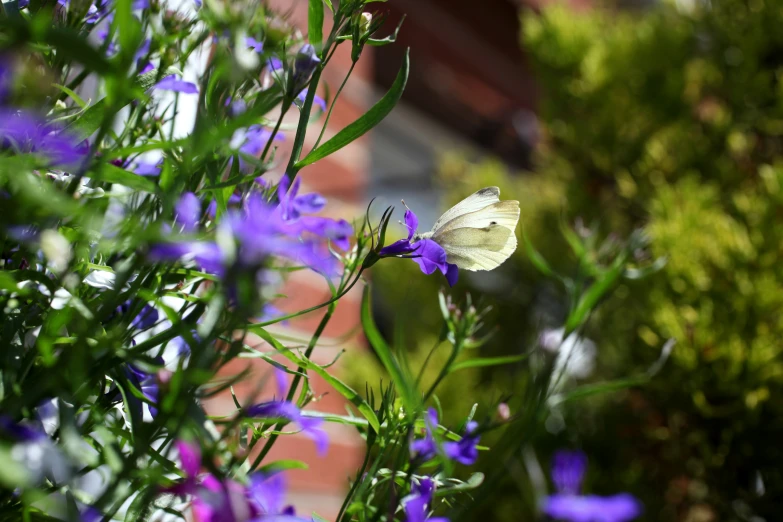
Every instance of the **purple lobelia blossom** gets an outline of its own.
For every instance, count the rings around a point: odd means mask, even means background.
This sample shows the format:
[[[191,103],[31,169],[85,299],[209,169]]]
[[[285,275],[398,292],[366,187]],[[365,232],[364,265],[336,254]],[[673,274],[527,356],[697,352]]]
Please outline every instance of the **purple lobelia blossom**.
[[[201,216],[201,202],[195,194],[191,192],[185,192],[180,198],[175,206],[176,222],[181,225],[184,232],[192,232],[196,230]]]
[[[303,416],[300,409],[290,401],[280,400],[275,401],[269,401],[250,406],[245,411],[245,415],[250,418],[259,418],[282,419],[298,425],[304,435],[312,439],[315,443],[318,454],[322,456],[326,454],[328,447],[328,434],[322,429],[323,420],[319,418],[312,418]]]
[[[412,440],[410,444],[410,453],[415,457],[427,461],[433,458],[437,453],[437,445],[432,434],[438,425],[438,416],[437,411],[433,408],[429,408],[424,418],[425,422],[425,437],[421,439]]]
[[[351,247],[349,238],[353,235],[353,227],[346,221],[314,216],[304,216],[305,213],[314,213],[319,211],[326,205],[326,199],[318,193],[299,195],[300,181],[298,177],[292,185],[287,175],[280,180],[277,193],[279,202],[277,209],[289,232],[293,234],[309,233],[322,238],[331,240],[333,244],[343,250],[347,250]]]
[[[587,463],[587,458],[582,452],[560,451],[554,455],[552,470],[552,477],[557,493],[547,496],[542,507],[544,513],[555,519],[570,522],[626,522],[637,518],[642,512],[641,504],[631,495],[627,493],[622,493],[610,496],[586,495],[579,494]]]
[[[219,275],[234,274],[249,270],[257,274],[269,257],[281,258],[307,266],[327,276],[337,273],[338,263],[321,238],[333,239],[336,244],[347,245],[347,222],[306,222],[299,224],[296,220],[287,221],[282,218],[283,211],[279,205],[275,206],[268,202],[261,193],[253,193],[248,196],[241,209],[229,209],[219,220],[217,228],[220,236],[233,239],[232,244],[200,241],[173,242],[153,245],[148,252],[148,258],[153,261],[180,260],[195,261],[202,269]],[[303,204],[298,208],[312,208]]]
[[[185,94],[198,94],[198,87],[193,83],[178,79],[176,75],[169,75],[157,83],[153,88],[158,90],[162,90],[182,93]]]
[[[25,481],[34,484],[40,482],[45,476],[56,477],[61,480],[70,475],[72,469],[70,463],[43,429],[40,423],[36,426],[28,424],[30,421],[15,422],[9,417],[5,415],[0,415],[0,435],[12,442],[9,455],[11,459],[23,467],[26,474]]]
[[[278,188],[279,209],[283,220],[288,221],[297,219],[304,213],[316,213],[323,209],[326,203],[326,199],[318,193],[312,193],[303,195],[299,195],[299,191],[301,183],[301,178],[297,178],[292,185],[289,178],[286,174],[280,181]]]
[[[237,136],[244,140],[239,148],[240,156],[240,170],[246,173],[250,173],[254,171],[256,167],[241,156],[245,155],[258,158],[261,154],[270,140],[277,141],[281,141],[285,139],[284,134],[280,132],[272,133],[272,131],[260,125],[251,125],[244,133],[242,137],[242,131],[238,131]],[[230,163],[234,162],[232,157]]]
[[[263,41],[256,40],[256,39],[248,35],[245,40],[246,44],[249,49],[253,49],[255,52],[262,53],[264,49]]]
[[[78,165],[86,155],[88,148],[74,136],[61,129],[55,124],[47,122],[44,118],[27,111],[8,108],[0,108],[0,150],[9,148],[24,153],[32,153],[43,157],[50,166],[69,167]]]
[[[151,404],[147,404],[151,418],[156,417],[158,411],[156,406],[159,401],[159,394],[160,392],[158,380],[156,374],[146,372],[131,364],[127,364],[125,372],[128,379],[142,394]],[[132,410],[136,412],[139,418],[143,418],[143,409],[144,403],[132,394],[127,394],[128,407]],[[162,358],[157,358],[156,362],[162,365],[163,361]]]
[[[436,522],[448,522],[448,519],[444,517],[430,517],[431,505],[435,487],[434,481],[429,477],[424,477],[419,479],[417,483],[412,484],[411,493],[402,500],[403,509],[406,516],[406,522],[423,522],[427,521]]]
[[[156,176],[160,175],[162,164],[162,160],[155,163],[141,161],[137,161],[135,165],[131,170],[138,175],[143,176]]]
[[[382,256],[403,256],[411,258],[418,264],[422,272],[428,275],[438,270],[445,275],[450,287],[457,283],[458,269],[456,265],[448,263],[445,250],[432,239],[420,239],[417,235],[419,221],[416,215],[410,209],[406,209],[404,220],[408,233],[407,239],[401,239],[392,244],[385,247],[378,253]]]
[[[317,95],[314,95],[313,102],[316,106],[320,108],[323,113],[327,110],[327,104],[325,99]],[[297,96],[295,101],[300,105],[302,105],[305,103],[308,91],[307,89],[303,89]]]
[[[245,486],[234,480],[226,478],[221,480],[210,474],[199,476],[201,465],[201,452],[197,445],[178,440],[175,444],[185,477],[172,487],[164,488],[163,492],[192,497],[192,519],[196,522],[257,522],[277,520],[288,522],[305,522],[305,519],[296,517],[293,507],[284,505],[286,484],[281,474],[267,476],[260,473],[255,473],[249,477],[249,484]]]
[[[159,313],[155,307],[145,304],[143,308],[131,323],[131,327],[140,330],[145,330],[153,327],[159,321]],[[120,312],[123,305],[117,308]],[[129,300],[126,305],[130,303]]]
[[[466,426],[465,433],[460,441],[451,441],[443,444],[443,449],[446,456],[450,459],[465,465],[470,465],[474,464],[478,457],[478,452],[477,447],[480,437],[474,433],[479,425],[474,421],[469,421]]]

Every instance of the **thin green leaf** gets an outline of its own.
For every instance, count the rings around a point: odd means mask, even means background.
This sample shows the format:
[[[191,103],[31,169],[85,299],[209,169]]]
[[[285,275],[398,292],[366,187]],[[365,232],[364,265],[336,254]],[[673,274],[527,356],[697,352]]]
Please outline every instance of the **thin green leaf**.
[[[323,31],[324,13],[323,0],[309,0],[308,15],[308,40],[319,52],[323,43]]]
[[[330,155],[351,143],[373,128],[389,114],[400,98],[405,88],[409,72],[409,50],[406,50],[403,64],[395,80],[390,89],[369,111],[352,123],[347,126],[326,142],[310,152],[306,157],[296,163],[296,168],[301,168]]]
[[[99,129],[106,116],[107,104],[105,99],[102,99],[89,108],[75,121],[66,127],[64,131],[76,134],[80,137],[85,139],[90,136]],[[155,83],[158,73],[157,69],[138,76],[134,81],[134,86],[144,90],[151,88]],[[128,99],[126,104],[130,103],[131,99]],[[118,110],[123,107],[117,107]]]
[[[552,397],[552,401],[553,405],[562,403],[595,395],[627,389],[642,385],[650,381],[648,376],[630,378],[591,384],[581,386],[565,394]]]
[[[460,370],[472,368],[496,366],[516,363],[525,360],[528,356],[528,354],[521,354],[523,355],[493,357],[475,358],[455,363],[450,368],[449,374]]]
[[[305,463],[298,460],[289,459],[285,460],[280,460],[272,462],[261,467],[256,470],[265,476],[269,476],[275,473],[293,469],[308,469],[309,466]]]
[[[622,273],[626,258],[626,255],[620,255],[614,262],[610,269],[606,272],[581,296],[577,305],[571,312],[566,320],[564,337],[566,337],[584,322],[592,309],[596,306],[602,297],[610,290]]]
[[[380,431],[380,424],[376,415],[372,408],[356,391],[339,379],[330,374],[323,368],[308,359],[299,356],[295,353],[284,346],[263,328],[256,326],[252,326],[248,329],[270,344],[282,355],[296,364],[307,369],[315,372],[337,391],[356,406],[365,417],[375,431]]]
[[[623,278],[631,280],[639,280],[658,272],[664,268],[668,261],[667,257],[663,256],[658,258],[650,265],[640,268],[628,268],[623,271]]]
[[[418,411],[418,406],[413,387],[406,378],[397,360],[375,325],[370,308],[370,286],[365,286],[361,308],[361,321],[365,335],[393,381],[402,399],[407,411],[412,412]]]
[[[392,34],[384,38],[380,39],[369,38],[366,43],[371,46],[382,46],[390,44],[396,42],[399,32],[405,19],[405,15],[403,15],[399,23]]]
[[[552,268],[551,268],[546,260],[535,248],[523,232],[523,240],[526,252],[532,264],[543,274],[549,277],[558,277]]]
[[[157,185],[149,179],[134,173],[108,163],[104,163],[99,166],[99,170],[90,172],[89,177],[95,180],[110,183],[119,184],[131,188],[135,190],[153,193],[157,192]]]
[[[72,90],[65,86],[55,83],[51,84],[69,96],[81,109],[85,109],[88,107],[88,103],[84,101],[81,97]]]

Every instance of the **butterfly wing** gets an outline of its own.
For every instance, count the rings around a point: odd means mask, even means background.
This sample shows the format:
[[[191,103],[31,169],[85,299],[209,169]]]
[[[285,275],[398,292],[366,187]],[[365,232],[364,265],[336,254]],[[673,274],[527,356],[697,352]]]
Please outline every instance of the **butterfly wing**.
[[[517,201],[499,201],[478,210],[453,218],[434,231],[432,237],[447,252],[447,262],[456,264],[460,268],[474,271],[479,270],[492,270],[501,264],[512,255],[517,246],[515,231],[519,218],[519,205]]]
[[[477,211],[500,201],[499,198],[500,191],[498,187],[487,187],[479,190],[461,201],[445,212],[435,223],[432,229],[433,233],[450,221],[460,216]]]

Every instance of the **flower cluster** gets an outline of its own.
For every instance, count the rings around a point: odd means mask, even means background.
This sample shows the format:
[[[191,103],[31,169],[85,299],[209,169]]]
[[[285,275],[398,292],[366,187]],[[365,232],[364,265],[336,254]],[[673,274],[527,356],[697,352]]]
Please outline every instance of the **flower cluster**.
[[[336,258],[330,253],[326,241],[343,250],[350,248],[349,238],[354,231],[347,221],[303,214],[319,211],[325,204],[324,198],[317,194],[299,195],[300,180],[296,180],[290,188],[288,178],[284,177],[277,188],[277,205],[268,200],[259,192],[250,193],[243,203],[241,209],[232,209],[225,213],[216,226],[218,236],[229,239],[232,244],[223,247],[217,239],[212,241],[196,240],[160,243],[151,247],[147,257],[153,261],[188,259],[193,261],[202,269],[222,276],[233,270],[259,270],[266,260],[273,257],[304,265],[325,275],[334,275],[338,268]],[[200,203],[193,194],[185,194],[177,205],[179,219],[190,233],[194,231],[200,218]]]
[[[191,508],[194,522],[260,522],[264,520],[286,520],[292,522],[305,519],[296,517],[294,507],[284,503],[286,485],[284,477],[279,474],[266,476],[261,473],[255,473],[249,476],[246,485],[229,478],[221,479],[210,473],[201,474],[202,458],[200,449],[197,445],[184,441],[177,441],[176,446],[184,478],[172,486],[163,489],[162,492],[185,497],[191,500]]]

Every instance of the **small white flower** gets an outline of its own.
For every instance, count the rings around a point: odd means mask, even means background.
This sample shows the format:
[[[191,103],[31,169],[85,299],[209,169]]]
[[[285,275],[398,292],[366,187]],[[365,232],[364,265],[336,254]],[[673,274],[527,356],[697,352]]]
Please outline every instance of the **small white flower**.
[[[235,41],[235,58],[238,65],[245,70],[253,70],[259,66],[260,62],[257,52],[246,45],[246,34],[241,31],[237,34]]]
[[[112,289],[116,280],[116,275],[115,273],[102,270],[96,270],[91,272],[84,278],[83,283],[84,283],[94,288],[105,289]]]
[[[583,379],[589,376],[594,370],[597,347],[592,340],[580,337],[574,333],[570,334],[566,339],[562,339],[565,332],[564,328],[543,330],[539,338],[539,344],[545,350],[556,355],[554,371],[555,379],[562,373],[567,377]]]
[[[73,295],[65,289],[60,287],[55,293],[51,303],[51,308],[56,310],[60,310],[65,308],[69,303]]]
[[[64,270],[73,257],[73,253],[71,245],[65,237],[55,230],[49,229],[42,231],[40,235],[40,247],[43,253],[49,262],[50,267],[52,271],[58,273]]]

